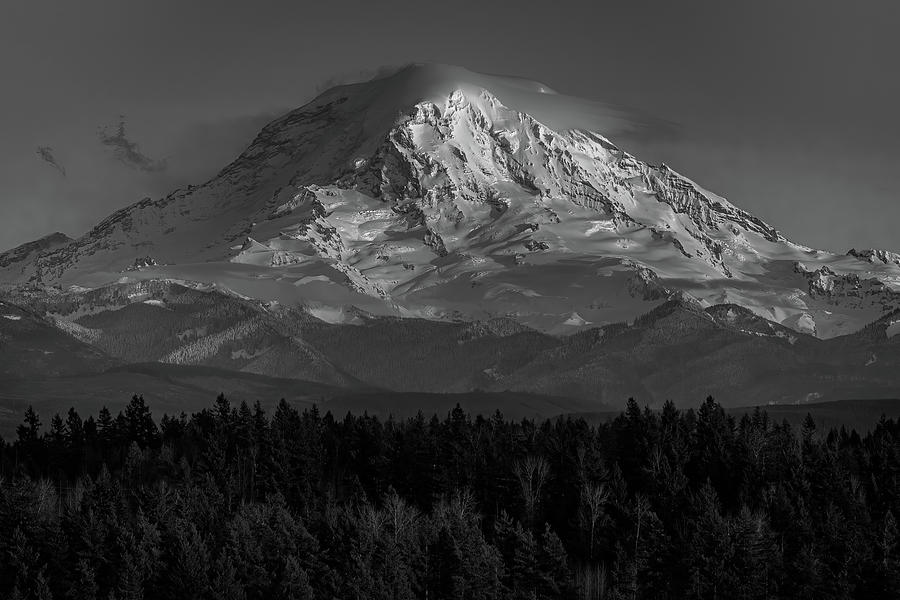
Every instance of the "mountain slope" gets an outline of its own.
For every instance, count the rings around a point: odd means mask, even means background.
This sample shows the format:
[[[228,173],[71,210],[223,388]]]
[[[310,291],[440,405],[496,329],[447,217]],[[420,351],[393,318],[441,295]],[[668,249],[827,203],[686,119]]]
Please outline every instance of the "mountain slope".
[[[694,402],[698,395],[713,395],[727,405],[807,402],[854,397],[895,397],[900,395],[896,366],[886,355],[882,365],[873,364],[871,345],[851,352],[846,348],[860,345],[853,335],[823,341],[763,319],[737,305],[720,305],[705,309],[694,302],[672,300],[629,324],[617,324],[572,335],[559,346],[538,355],[515,371],[504,373],[489,389],[506,389],[558,394],[578,398],[593,398],[614,406],[629,395],[659,406],[666,400]]]
[[[79,374],[100,372],[120,362],[90,344],[76,339],[53,322],[27,308],[0,300],[0,388],[4,385],[3,381],[13,379],[22,380],[38,376]]]
[[[269,376],[306,380],[343,387],[364,387],[362,383],[333,364],[321,353],[302,340],[300,332],[320,321],[305,313],[241,298],[209,286],[190,287],[169,281],[153,280],[116,284],[93,290],[44,293],[34,289],[26,296],[13,296],[19,303],[28,302],[64,331],[75,338],[127,363],[160,362],[179,365],[200,365]]]

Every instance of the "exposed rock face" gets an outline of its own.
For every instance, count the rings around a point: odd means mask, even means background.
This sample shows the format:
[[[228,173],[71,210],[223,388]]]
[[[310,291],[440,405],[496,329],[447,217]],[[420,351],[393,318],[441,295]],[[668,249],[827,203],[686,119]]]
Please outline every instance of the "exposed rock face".
[[[51,251],[74,241],[64,234],[57,232],[34,241],[23,244],[6,252],[0,253],[0,268],[6,268],[18,265],[26,266],[28,261],[43,253]]]
[[[133,264],[126,269],[126,271],[139,271],[142,269],[159,266],[155,259],[149,256],[144,257],[136,258]]]
[[[847,254],[854,257],[868,262],[873,264],[900,265],[900,254],[884,250],[870,249],[862,250],[850,249]]]
[[[798,263],[796,267],[798,273],[802,274],[808,281],[808,292],[812,297],[826,300],[829,304],[860,309],[875,308],[881,312],[889,312],[900,307],[900,292],[894,291],[878,279],[870,278],[861,278],[857,273],[837,274],[827,266],[810,271]]]

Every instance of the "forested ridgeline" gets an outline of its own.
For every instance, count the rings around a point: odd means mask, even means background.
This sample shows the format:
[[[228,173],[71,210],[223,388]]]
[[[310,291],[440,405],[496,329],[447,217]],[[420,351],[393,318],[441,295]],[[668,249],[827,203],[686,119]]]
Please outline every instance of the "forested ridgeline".
[[[14,440],[0,444],[0,598],[344,599],[724,598],[896,598],[900,589],[900,537],[896,520],[900,506],[900,425],[884,418],[866,437],[844,430],[819,431],[810,417],[800,429],[773,422],[762,410],[735,420],[710,398],[697,410],[643,410],[632,400],[623,415],[596,427],[576,418],[539,422],[467,415],[459,407],[443,419],[419,417],[401,421],[296,410],[283,401],[270,416],[258,404],[233,406],[223,397],[202,413],[153,420],[143,398],[136,397],[118,417],[106,411],[84,420],[74,411],[52,418],[46,431],[30,409]]]

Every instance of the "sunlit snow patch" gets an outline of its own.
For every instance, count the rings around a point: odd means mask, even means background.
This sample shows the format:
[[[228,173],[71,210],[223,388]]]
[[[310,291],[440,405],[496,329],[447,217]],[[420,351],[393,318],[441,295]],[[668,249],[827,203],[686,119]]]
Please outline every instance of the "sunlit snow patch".
[[[595,233],[602,231],[609,232],[616,232],[616,224],[610,220],[590,220],[591,226],[585,233],[586,236],[590,236]]]
[[[900,320],[891,323],[886,329],[886,334],[889,339],[896,335],[900,334]]]
[[[589,322],[582,318],[577,312],[573,312],[571,316],[562,324],[567,325],[580,327],[585,325]]]
[[[252,360],[259,357],[266,353],[266,349],[261,349],[253,351],[248,351],[242,348],[231,352],[231,359],[236,360],[241,359]]]
[[[3,315],[4,318],[10,320],[17,321],[21,320],[22,316],[9,314],[7,315]]]

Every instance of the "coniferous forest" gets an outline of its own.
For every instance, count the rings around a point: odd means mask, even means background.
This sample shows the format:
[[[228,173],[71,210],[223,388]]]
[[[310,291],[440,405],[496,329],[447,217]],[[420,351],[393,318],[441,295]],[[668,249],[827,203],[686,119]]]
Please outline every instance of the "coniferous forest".
[[[20,599],[402,599],[723,598],[891,598],[900,595],[900,424],[884,418],[864,437],[853,430],[818,430],[810,417],[800,428],[772,421],[763,410],[732,418],[711,398],[695,410],[647,410],[631,400],[622,415],[598,426],[570,418],[541,422],[469,415],[458,408],[445,417],[382,420],[364,415],[335,416],[310,409],[301,412],[282,401],[270,415],[257,405],[233,405],[221,395],[209,410],[154,421],[144,399],[136,396],[122,413],[83,417],[73,410],[48,422],[29,409],[14,439],[0,443],[0,597]]]

